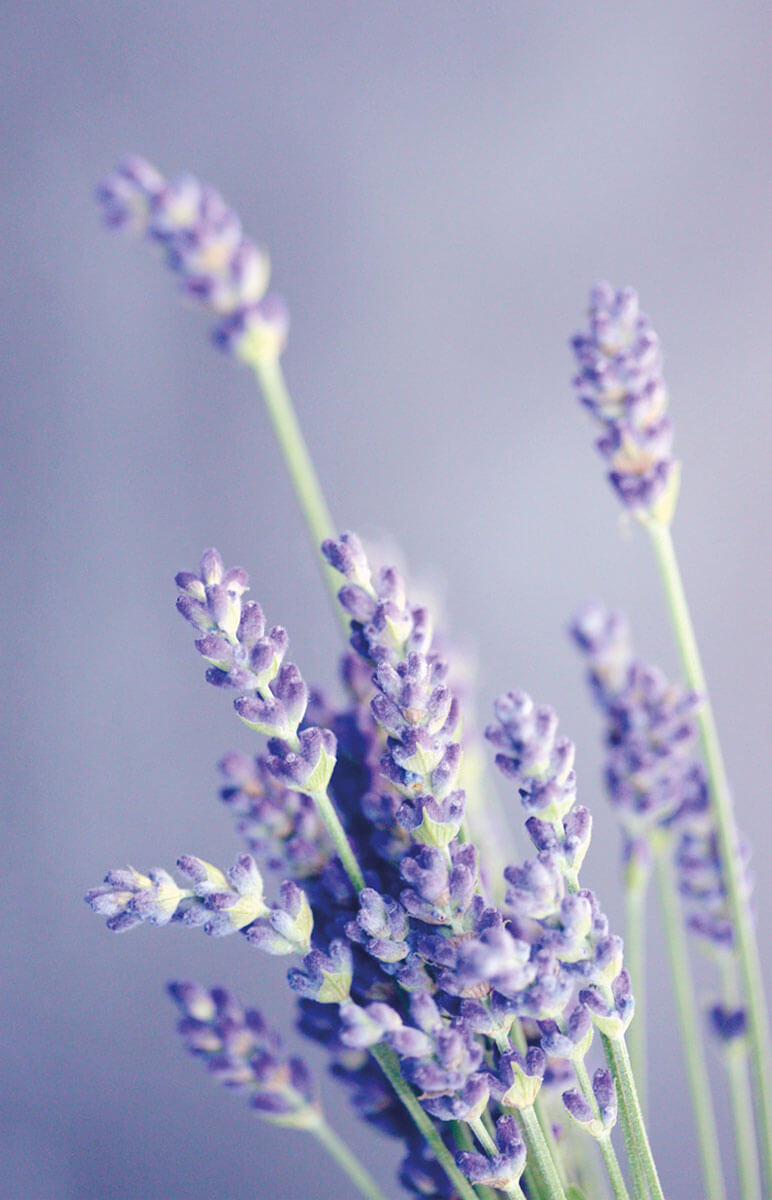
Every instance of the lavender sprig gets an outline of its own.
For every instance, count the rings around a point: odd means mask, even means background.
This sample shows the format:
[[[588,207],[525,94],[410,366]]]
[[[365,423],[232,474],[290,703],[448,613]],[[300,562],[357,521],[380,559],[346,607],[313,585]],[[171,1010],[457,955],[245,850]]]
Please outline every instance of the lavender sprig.
[[[275,780],[310,797],[339,855],[352,885],[359,891],[364,885],[364,876],[327,791],[336,761],[336,739],[330,730],[312,726],[300,729],[308,708],[309,690],[296,665],[282,662],[289,642],[284,628],[277,626],[267,631],[261,607],[255,601],[241,602],[248,587],[248,576],[242,567],[226,571],[217,550],[206,550],[198,572],[180,572],[175,579],[180,592],[177,603],[178,610],[199,632],[195,648],[211,664],[206,674],[207,681],[219,687],[235,687],[246,692],[233,702],[237,713],[247,726],[270,737],[265,767]]]
[[[673,515],[678,472],[670,450],[670,425],[662,414],[664,396],[656,339],[647,323],[637,316],[637,301],[630,289],[615,294],[609,285],[601,285],[590,293],[590,334],[578,334],[573,347],[587,371],[580,371],[579,387],[588,386],[587,399],[599,406],[599,417],[605,422],[612,457],[619,451],[623,456],[612,469],[620,474],[619,492],[650,534],[688,687],[703,699],[697,717],[706,762],[721,856],[737,943],[748,1024],[759,1139],[768,1190],[772,1189],[772,1080],[768,1065],[772,1062],[772,1044],[758,946],[751,909],[744,893],[739,851],[740,841],[734,807],[710,698],[686,595],[669,526]],[[606,393],[612,405],[622,406],[625,415],[609,411],[607,416],[600,417]],[[623,479],[631,465],[623,455],[632,446],[632,487],[628,490]],[[626,442],[622,436],[629,425],[634,431]],[[612,332],[607,342],[606,325]]]
[[[542,1045],[554,1049],[559,1038],[568,1049],[574,1042],[564,1014],[579,981],[578,999],[600,1032],[615,1081],[623,1096],[623,1125],[638,1196],[646,1186],[659,1198],[662,1192],[644,1126],[625,1043],[625,1033],[633,1017],[634,1005],[629,974],[623,967],[621,938],[609,934],[609,925],[593,892],[579,888],[578,872],[590,843],[591,819],[587,810],[577,806],[573,743],[558,734],[557,714],[546,706],[536,706],[525,692],[508,692],[495,702],[496,721],[485,732],[498,751],[496,762],[503,774],[516,786],[522,807],[527,814],[526,828],[538,852],[536,859],[505,870],[510,886],[506,898],[517,932],[532,944],[534,961],[540,965],[537,980],[527,991],[531,1015],[546,1024]],[[575,1018],[575,1043],[580,1049],[570,1055],[582,1085],[583,1060],[590,1044],[578,1032],[586,1018]],[[617,1186],[621,1174],[610,1144],[606,1147],[610,1177]]]
[[[168,265],[180,276],[182,292],[219,318],[212,335],[215,343],[254,369],[273,429],[337,613],[334,578],[318,552],[322,541],[333,534],[334,526],[284,379],[280,359],[288,338],[289,316],[285,303],[278,295],[265,295],[271,270],[267,253],[242,232],[240,220],[214,189],[187,174],[169,182],[146,160],[134,155],[124,160],[101,184],[96,193],[107,227],[143,234],[166,249]]]
[[[300,1057],[286,1055],[278,1032],[269,1025],[258,1009],[245,1009],[233,995],[221,988],[208,990],[196,983],[176,980],[168,985],[168,991],[182,1013],[177,1028],[185,1048],[204,1063],[209,1074],[220,1085],[246,1095],[253,1112],[269,1123],[311,1133],[331,1155],[361,1194],[371,1200],[384,1200],[383,1194],[373,1178],[326,1121],[320,1103],[317,1086],[306,1062]]]

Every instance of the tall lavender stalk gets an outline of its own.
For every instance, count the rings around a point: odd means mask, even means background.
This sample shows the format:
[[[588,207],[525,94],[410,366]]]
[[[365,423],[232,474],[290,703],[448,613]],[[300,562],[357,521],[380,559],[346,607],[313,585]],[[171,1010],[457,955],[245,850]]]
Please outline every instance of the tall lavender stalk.
[[[170,181],[144,159],[134,155],[124,160],[99,186],[97,194],[108,227],[146,236],[164,251],[167,264],[178,276],[182,293],[205,308],[216,320],[211,336],[216,345],[254,370],[267,411],[337,615],[341,612],[334,602],[335,579],[319,551],[324,539],[332,536],[335,528],[294,408],[280,362],[289,331],[289,313],[281,296],[266,293],[271,275],[268,253],[243,232],[239,218],[214,188],[187,174]]]
[[[661,672],[635,658],[627,624],[622,615],[592,603],[578,613],[571,626],[572,636],[586,658],[591,690],[606,719],[605,741],[607,752],[604,774],[609,796],[624,836],[625,890],[646,897],[652,864],[656,865],[679,1022],[693,1104],[705,1192],[711,1200],[725,1200],[717,1125],[701,1034],[702,1018],[697,1006],[682,921],[677,909],[678,897],[673,865],[678,830],[700,804],[706,794],[702,767],[694,759],[696,736],[695,714],[700,698],[670,683]],[[628,932],[628,945],[640,946],[635,957],[641,968],[632,980],[643,976],[645,924],[636,922]],[[644,1025],[633,1066],[646,1060]],[[636,916],[643,906],[636,900]]]
[[[691,616],[670,529],[677,497],[680,468],[672,453],[672,426],[666,411],[667,397],[658,338],[631,288],[615,291],[609,284],[600,284],[590,292],[589,331],[575,336],[572,343],[579,369],[575,380],[581,400],[602,427],[597,446],[610,466],[609,479],[625,508],[647,529],[655,554],[687,683],[703,700],[698,720],[707,769],[730,911],[735,933],[748,1023],[759,1138],[768,1190],[772,1191],[772,1044],[757,941],[752,914],[743,886],[739,834],[719,737]]]

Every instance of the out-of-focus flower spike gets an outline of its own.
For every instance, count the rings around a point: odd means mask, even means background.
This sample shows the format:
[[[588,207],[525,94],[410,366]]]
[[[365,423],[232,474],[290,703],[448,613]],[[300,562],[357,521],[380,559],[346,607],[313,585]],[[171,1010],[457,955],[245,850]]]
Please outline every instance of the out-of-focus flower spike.
[[[680,467],[672,453],[672,426],[666,413],[667,399],[659,342],[648,318],[640,312],[636,294],[632,288],[615,289],[605,282],[591,289],[589,300],[589,330],[575,336],[571,343],[579,371],[573,380],[581,402],[601,425],[602,433],[596,444],[610,468],[608,477],[622,503],[639,518],[669,524],[677,501]]]
[[[128,158],[98,187],[97,194],[108,227],[126,227],[137,233],[144,233],[165,248],[168,266],[179,275],[182,290],[221,319],[212,336],[219,346],[253,365],[277,360],[286,345],[289,322],[286,306],[279,296],[265,296],[270,277],[270,261],[267,253],[242,233],[241,221],[216,190],[188,174],[170,182],[142,158]]]

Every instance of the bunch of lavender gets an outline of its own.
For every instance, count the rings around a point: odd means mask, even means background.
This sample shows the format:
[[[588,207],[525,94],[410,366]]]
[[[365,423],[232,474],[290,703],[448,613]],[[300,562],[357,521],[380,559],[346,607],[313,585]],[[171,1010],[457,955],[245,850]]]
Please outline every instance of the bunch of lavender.
[[[197,926],[212,937],[238,933],[255,949],[293,959],[287,981],[297,998],[298,1030],[321,1044],[360,1116],[403,1144],[402,1184],[408,1194],[464,1200],[503,1194],[523,1200],[589,1200],[610,1186],[616,1200],[630,1200],[611,1134],[619,1115],[634,1200],[664,1200],[625,1042],[635,1007],[622,949],[594,893],[580,886],[579,872],[590,843],[591,817],[577,802],[573,744],[558,735],[556,715],[515,690],[499,698],[487,736],[522,805],[535,857],[507,867],[501,881],[484,837],[479,784],[463,767],[469,727],[446,639],[436,635],[428,609],[411,604],[405,580],[393,566],[373,571],[360,541],[351,532],[336,536],[279,365],[287,331],[286,308],[265,296],[268,258],[243,236],[239,221],[214,191],[187,177],[170,184],[141,159],[121,166],[98,193],[109,224],[143,232],[162,246],[185,291],[216,315],[215,341],[254,370],[349,644],[341,662],[342,706],[307,685],[300,668],[288,661],[285,629],[267,624],[242,568],[226,569],[216,550],[205,551],[199,569],[178,574],[178,611],[192,625],[209,684],[236,692],[234,711],[265,743],[249,753],[231,751],[222,759],[223,797],[247,846],[227,871],[188,853],[178,858],[179,879],[164,869],[115,869],[86,898],[116,932],[144,924]],[[378,1198],[379,1187],[321,1119],[306,1069],[298,1059],[287,1060],[260,1018],[219,991],[171,985],[184,1014],[182,1036],[219,1079],[248,1091],[258,1110],[319,1136],[360,1193]],[[655,383],[657,356],[636,343],[649,375],[636,374],[633,360],[604,376],[600,357],[624,345],[631,309],[625,306],[580,347],[588,388],[595,387],[616,489],[642,519],[661,522],[673,507],[675,470],[662,462],[670,437]],[[606,1061],[590,1076],[595,1029]],[[627,406],[623,389],[635,385],[648,399]],[[606,1182],[598,1180],[597,1144]]]
[[[642,901],[652,847],[660,864],[660,892],[698,1129],[706,1193],[714,1200],[725,1196],[707,1072],[702,1057],[692,986],[676,897],[684,899],[689,930],[720,960],[724,994],[710,1009],[712,1029],[727,1046],[741,1192],[745,1200],[761,1197],[755,1134],[768,1190],[772,1188],[772,1107],[770,1031],[750,899],[747,847],[739,833],[708,690],[670,530],[676,503],[681,468],[672,455],[672,435],[659,341],[633,290],[601,283],[590,291],[589,329],[571,339],[579,371],[574,380],[581,400],[603,428],[597,447],[610,465],[609,479],[623,506],[648,532],[658,564],[687,685],[685,690],[633,657],[625,619],[600,607],[587,608],[576,620],[571,632],[588,659],[591,687],[607,717],[607,784],[626,836],[628,894],[635,895],[632,945],[643,976]],[[750,1065],[756,1110],[747,1093],[746,1066]],[[703,760],[695,748],[698,733]]]

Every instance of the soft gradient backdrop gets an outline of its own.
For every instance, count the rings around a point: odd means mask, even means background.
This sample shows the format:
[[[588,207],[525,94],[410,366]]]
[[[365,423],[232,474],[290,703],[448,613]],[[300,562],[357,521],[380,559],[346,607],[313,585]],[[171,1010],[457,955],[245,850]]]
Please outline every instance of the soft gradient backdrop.
[[[7,0],[0,8],[0,87],[4,116],[2,231],[5,628],[4,1039],[0,1193],[8,1200],[340,1199],[348,1185],[295,1134],[259,1125],[236,1097],[216,1092],[178,1045],[162,984],[175,975],[228,984],[288,1020],[283,963],[252,953],[239,937],[218,943],[176,928],[111,938],[80,898],[111,864],[171,864],[182,850],[225,861],[238,845],[215,797],[215,762],[226,747],[252,745],[224,697],[207,688],[187,630],[174,613],[172,576],[211,543],[248,568],[268,616],[290,628],[294,657],[319,682],[333,683],[336,634],[287,482],[249,376],[208,346],[203,318],[184,308],[151,249],[103,232],[92,201],[93,184],[127,151],[143,152],[169,175],[188,168],[216,184],[274,256],[275,280],[294,317],[286,373],[339,524],[399,542],[413,571],[440,583],[450,624],[479,650],[482,707],[503,687],[520,685],[559,708],[564,730],[578,741],[581,796],[595,811],[597,832],[586,873],[620,923],[616,831],[599,788],[599,728],[563,627],[578,602],[598,596],[628,608],[641,652],[673,671],[677,664],[644,536],[622,537],[587,421],[570,394],[567,337],[581,323],[587,287],[599,277],[636,285],[663,341],[685,486],[675,529],[713,689],[742,823],[755,844],[758,918],[767,947],[772,919],[769,798],[772,557],[770,542],[770,6],[748,2],[550,3],[220,2]],[[670,1200],[694,1200],[699,1186],[669,984],[652,986],[651,1133]],[[330,1106],[394,1194],[395,1147],[350,1120],[333,1085],[324,1084]],[[666,977],[655,923],[651,956],[656,980]]]

